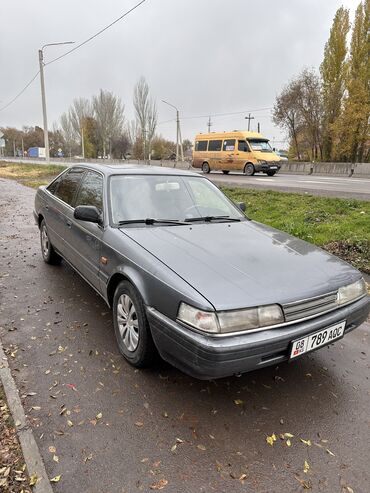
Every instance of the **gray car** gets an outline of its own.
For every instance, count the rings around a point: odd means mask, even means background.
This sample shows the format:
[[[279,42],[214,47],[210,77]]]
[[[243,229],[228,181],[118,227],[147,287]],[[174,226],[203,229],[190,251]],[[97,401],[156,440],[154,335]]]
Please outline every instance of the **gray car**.
[[[45,263],[58,264],[62,257],[99,293],[113,310],[114,329],[120,353],[135,367],[148,366],[158,355],[186,373],[201,379],[217,378],[241,373],[290,360],[331,343],[359,326],[366,318],[370,309],[370,300],[361,273],[348,264],[310,244],[247,218],[242,211],[242,204],[235,205],[211,182],[199,174],[173,169],[121,165],[77,165],[69,168],[49,184],[38,189],[35,200],[34,216],[40,230],[41,250]]]

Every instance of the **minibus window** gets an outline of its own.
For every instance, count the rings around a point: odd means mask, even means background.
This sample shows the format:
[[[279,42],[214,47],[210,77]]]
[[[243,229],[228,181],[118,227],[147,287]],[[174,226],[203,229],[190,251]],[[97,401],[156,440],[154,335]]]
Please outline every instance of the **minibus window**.
[[[221,151],[222,144],[222,140],[210,140],[209,142],[208,151]]]
[[[195,146],[195,151],[206,151],[207,149],[207,147],[208,141],[196,141]]]
[[[242,152],[250,152],[249,147],[246,141],[239,140],[238,143],[238,150]]]
[[[235,141],[233,138],[232,140],[228,139],[223,141],[223,151],[234,151],[235,147]]]

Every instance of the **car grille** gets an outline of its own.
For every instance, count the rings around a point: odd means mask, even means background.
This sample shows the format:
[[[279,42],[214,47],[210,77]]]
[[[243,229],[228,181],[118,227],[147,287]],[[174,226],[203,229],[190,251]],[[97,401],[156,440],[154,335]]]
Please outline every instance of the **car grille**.
[[[319,297],[299,301],[290,303],[283,305],[284,315],[287,322],[298,320],[300,319],[311,318],[322,313],[330,311],[336,309],[338,306],[336,302],[337,298],[337,292],[333,292]]]

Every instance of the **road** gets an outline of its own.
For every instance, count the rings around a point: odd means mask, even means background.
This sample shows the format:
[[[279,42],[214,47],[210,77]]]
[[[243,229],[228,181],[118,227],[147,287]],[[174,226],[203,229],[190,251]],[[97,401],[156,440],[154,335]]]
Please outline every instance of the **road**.
[[[334,345],[299,360],[244,375],[211,382],[196,381],[164,363],[151,370],[135,370],[119,356],[115,343],[110,311],[99,297],[64,263],[57,267],[46,265],[41,258],[37,228],[33,225],[32,210],[34,191],[13,182],[0,179],[0,334],[31,425],[50,477],[61,474],[60,481],[52,485],[56,493],[126,493],[155,491],[161,487],[165,493],[246,493],[296,493],[310,487],[313,492],[365,493],[369,491],[370,423],[370,324],[365,324]],[[278,435],[284,433],[293,434],[290,447]],[[275,432],[277,440],[272,447],[265,440]]]
[[[269,177],[266,175],[258,174],[251,177],[247,177],[240,173],[234,173],[226,175],[216,172],[211,172],[208,176],[214,183],[232,187],[261,188],[279,191],[305,193],[313,194],[323,196],[330,196],[342,198],[353,198],[363,200],[370,200],[370,179],[366,178],[357,178],[311,175],[296,175],[279,173],[273,177]]]
[[[225,175],[220,172],[211,172],[207,177],[218,185],[222,185],[234,187],[254,188],[261,188],[280,191],[299,193],[306,193],[323,196],[330,196],[342,198],[353,198],[361,200],[370,200],[370,178],[354,178],[335,176],[305,175],[279,173],[273,177],[269,177],[264,174],[260,174],[250,177],[245,176],[241,173],[236,172]],[[45,164],[45,160],[27,159],[28,164]],[[18,158],[6,158],[10,162],[19,162]],[[55,159],[52,164],[56,164],[69,165]],[[199,168],[192,170],[200,172]],[[169,162],[172,167],[174,162]]]

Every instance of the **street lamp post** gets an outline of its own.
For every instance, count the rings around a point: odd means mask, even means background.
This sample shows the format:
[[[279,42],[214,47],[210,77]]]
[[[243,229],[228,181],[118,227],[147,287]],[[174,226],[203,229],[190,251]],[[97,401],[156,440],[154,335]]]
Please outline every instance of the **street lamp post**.
[[[180,146],[181,157],[182,163],[184,160],[183,148],[182,141],[180,124],[179,111],[177,107],[176,107],[172,104],[164,100],[162,100],[162,102],[172,107],[176,110],[176,121],[177,125],[176,140],[176,162],[178,162],[179,154],[179,148]]]
[[[40,76],[41,90],[42,102],[43,118],[44,134],[44,138],[45,154],[46,162],[49,163],[50,159],[49,143],[48,132],[47,113],[46,104],[45,85],[44,76],[44,70],[43,51],[45,47],[52,46],[71,44],[75,43],[70,41],[68,42],[51,43],[43,46],[39,51],[39,58]]]

